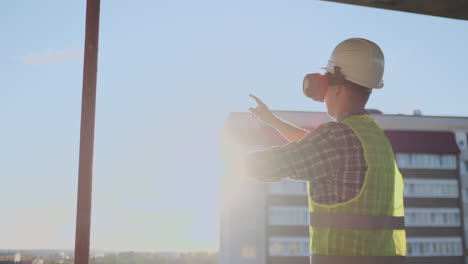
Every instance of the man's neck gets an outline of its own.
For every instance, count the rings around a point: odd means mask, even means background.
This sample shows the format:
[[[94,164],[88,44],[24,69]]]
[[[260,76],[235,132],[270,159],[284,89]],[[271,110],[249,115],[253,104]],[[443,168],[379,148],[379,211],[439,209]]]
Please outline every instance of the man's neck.
[[[360,115],[365,114],[367,113],[364,108],[365,107],[351,107],[353,108],[345,109],[341,109],[334,115],[334,119],[337,121],[342,121],[348,117],[354,115]]]

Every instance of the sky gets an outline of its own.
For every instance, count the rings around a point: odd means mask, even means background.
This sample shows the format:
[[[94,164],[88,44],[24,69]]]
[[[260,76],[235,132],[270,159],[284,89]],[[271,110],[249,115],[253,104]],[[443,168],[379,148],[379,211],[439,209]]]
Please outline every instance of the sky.
[[[219,236],[220,186],[222,174],[219,140],[224,123],[230,112],[245,111],[255,103],[247,96],[253,92],[273,110],[325,111],[325,106],[302,96],[302,81],[305,74],[317,72],[326,64],[334,47],[346,38],[361,37],[377,42],[385,54],[384,88],[372,94],[368,106],[389,114],[412,114],[414,109],[420,109],[424,115],[468,116],[466,75],[468,56],[468,21],[464,21],[317,1],[255,1],[247,0],[225,1],[206,0],[194,1],[143,1],[101,0],[101,8],[91,242],[92,249],[109,250],[171,251],[218,251]],[[0,187],[0,249],[74,248],[75,221],[85,16],[85,1],[33,0],[0,1],[0,124]]]

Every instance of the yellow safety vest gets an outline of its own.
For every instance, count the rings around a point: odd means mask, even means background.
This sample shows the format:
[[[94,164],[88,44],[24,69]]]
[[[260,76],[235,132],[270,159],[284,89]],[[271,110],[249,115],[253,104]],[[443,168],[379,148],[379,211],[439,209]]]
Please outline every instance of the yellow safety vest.
[[[362,144],[365,158],[368,168],[359,194],[350,200],[340,203],[328,205],[319,203],[312,199],[309,185],[310,237],[311,263],[316,264],[339,263],[357,263],[361,264],[374,263],[403,264],[406,253],[406,235],[404,227],[403,180],[395,161],[391,146],[386,136],[370,115],[356,115],[341,121],[352,129]]]

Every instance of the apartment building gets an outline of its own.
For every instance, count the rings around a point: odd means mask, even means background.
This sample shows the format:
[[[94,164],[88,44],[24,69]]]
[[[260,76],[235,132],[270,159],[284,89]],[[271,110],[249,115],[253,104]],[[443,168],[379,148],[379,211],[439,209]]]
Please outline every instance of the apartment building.
[[[468,206],[463,206],[462,197],[468,198],[468,144],[468,117],[440,117],[416,115],[385,115],[373,110],[373,117],[385,131],[393,147],[397,162],[404,178],[405,219],[407,235],[407,247],[408,263],[464,263],[465,233],[463,215]],[[309,250],[308,224],[309,220],[306,183],[285,178],[279,182],[266,184],[242,177],[243,173],[235,163],[238,153],[263,149],[270,146],[286,143],[277,132],[254,120],[246,113],[232,113],[227,121],[223,144],[226,157],[226,173],[223,178],[223,193],[221,209],[220,256],[220,264],[244,264],[308,263]],[[284,119],[310,130],[329,120],[326,113],[281,111],[276,113]]]

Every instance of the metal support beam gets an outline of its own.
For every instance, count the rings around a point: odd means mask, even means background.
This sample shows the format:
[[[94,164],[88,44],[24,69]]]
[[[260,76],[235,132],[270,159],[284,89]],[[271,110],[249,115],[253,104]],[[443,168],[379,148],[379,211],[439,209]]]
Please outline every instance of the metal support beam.
[[[324,0],[326,1],[357,5],[378,8],[400,11],[421,14],[442,17],[464,20],[468,20],[468,0],[397,0],[358,0],[360,1],[352,0]]]
[[[75,244],[75,264],[89,264],[91,215],[93,158],[94,144],[95,112],[96,100],[96,88],[97,76],[98,54],[99,26],[100,0],[87,0],[86,13],[85,45],[84,52],[83,86],[82,91],[82,103],[79,159],[78,182],[76,227]]]

